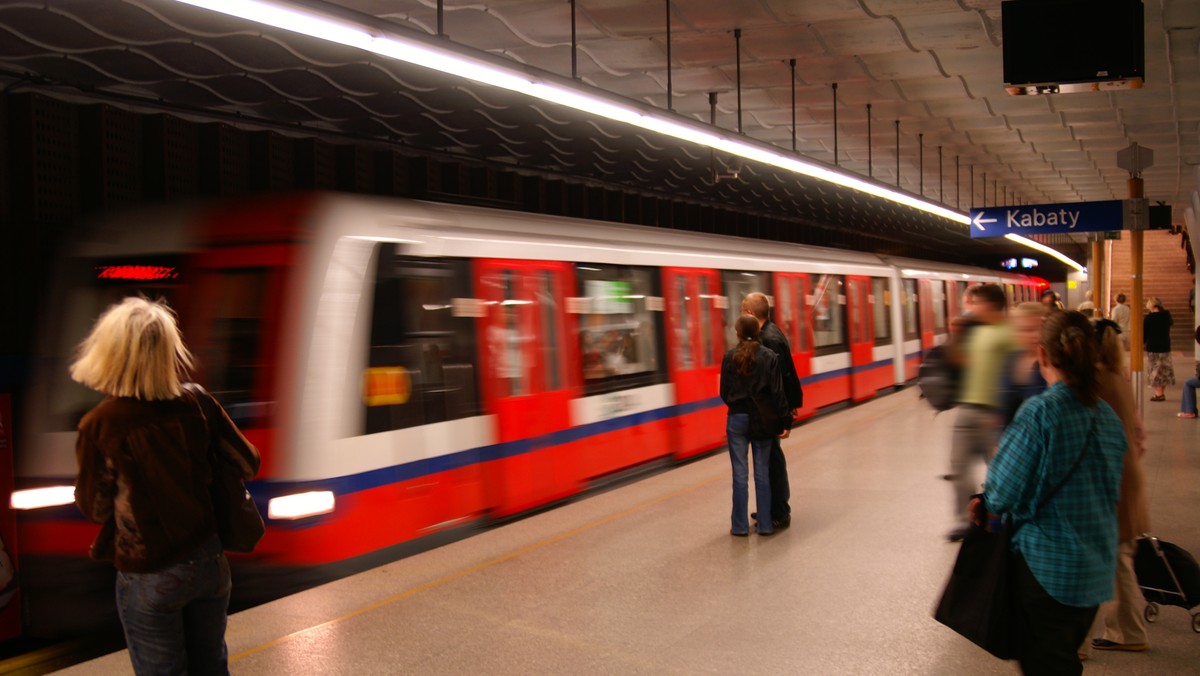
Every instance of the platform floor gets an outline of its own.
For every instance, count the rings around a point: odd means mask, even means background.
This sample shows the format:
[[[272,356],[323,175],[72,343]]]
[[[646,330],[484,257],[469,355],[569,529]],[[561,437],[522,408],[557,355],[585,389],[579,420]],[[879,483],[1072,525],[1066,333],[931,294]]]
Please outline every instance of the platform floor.
[[[729,535],[730,468],[724,452],[482,533],[468,539],[234,615],[228,633],[232,672],[248,674],[1010,674],[1016,665],[996,660],[932,620],[931,612],[958,548],[943,539],[952,524],[950,485],[939,477],[947,471],[949,433],[955,412],[935,416],[911,388],[807,423],[785,442],[793,494],[793,526],[771,537],[734,538]],[[1149,501],[1157,535],[1200,554],[1200,420],[1176,419],[1180,390],[1175,386],[1164,403],[1147,403]],[[1090,674],[1200,674],[1200,640],[1184,610],[1168,606],[1150,628],[1151,650],[1142,654],[1094,653],[1084,669]],[[115,653],[64,672],[89,675],[132,673],[125,653]]]

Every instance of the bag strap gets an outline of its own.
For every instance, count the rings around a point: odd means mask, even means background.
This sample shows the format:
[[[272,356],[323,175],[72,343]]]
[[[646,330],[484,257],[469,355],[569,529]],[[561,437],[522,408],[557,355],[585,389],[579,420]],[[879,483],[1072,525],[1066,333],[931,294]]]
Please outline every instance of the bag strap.
[[[1053,489],[1040,500],[1032,514],[1030,521],[1036,517],[1042,506],[1048,503],[1075,473],[1084,457],[1087,453],[1089,442],[1093,435],[1096,425],[1097,412],[1093,409],[1088,433],[1085,437],[1082,447],[1078,456],[1074,462],[1071,468],[1061,480],[1055,485]]]

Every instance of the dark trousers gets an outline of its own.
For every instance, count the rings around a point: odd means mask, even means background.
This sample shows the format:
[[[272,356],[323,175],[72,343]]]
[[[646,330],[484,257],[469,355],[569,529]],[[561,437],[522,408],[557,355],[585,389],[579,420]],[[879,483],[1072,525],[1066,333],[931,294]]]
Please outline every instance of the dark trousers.
[[[771,513],[773,520],[782,520],[790,518],[790,489],[786,463],[779,438],[773,438],[771,448],[769,460],[769,480],[771,491]]]
[[[1014,555],[1016,591],[1021,608],[1020,618],[1025,629],[1020,632],[1021,650],[1018,660],[1023,674],[1034,676],[1080,675],[1084,669],[1077,653],[1090,628],[1098,607],[1080,608],[1061,604],[1050,596],[1036,579],[1021,555]]]

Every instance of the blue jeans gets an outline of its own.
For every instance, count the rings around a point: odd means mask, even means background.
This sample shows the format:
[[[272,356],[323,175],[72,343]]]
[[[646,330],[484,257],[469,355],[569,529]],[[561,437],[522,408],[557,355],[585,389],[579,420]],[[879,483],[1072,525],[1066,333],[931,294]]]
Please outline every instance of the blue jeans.
[[[758,532],[764,534],[773,532],[771,512],[771,497],[769,475],[769,461],[772,443],[770,439],[748,439],[749,415],[729,413],[727,417],[727,439],[732,467],[732,485],[733,495],[731,521],[731,533],[746,534],[749,530],[747,509],[748,489],[747,447],[751,447],[753,456],[755,493],[757,512]]]
[[[1197,414],[1197,406],[1196,389],[1200,387],[1200,378],[1193,377],[1189,379],[1183,384],[1181,406],[1181,412],[1186,413]]]
[[[151,573],[118,573],[116,584],[117,605],[134,671],[140,676],[151,674],[229,674],[225,633],[231,585],[230,570],[216,535],[179,563]]]

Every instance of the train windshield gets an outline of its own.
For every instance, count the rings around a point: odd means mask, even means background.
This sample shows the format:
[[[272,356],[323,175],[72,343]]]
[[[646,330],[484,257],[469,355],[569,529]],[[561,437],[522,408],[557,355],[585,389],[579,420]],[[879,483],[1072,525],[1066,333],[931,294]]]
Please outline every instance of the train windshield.
[[[49,430],[74,430],[83,415],[103,399],[103,395],[70,380],[68,370],[77,347],[86,336],[101,313],[110,306],[129,296],[140,294],[152,300],[163,299],[173,306],[181,282],[179,256],[142,256],[135,259],[78,260],[70,267],[66,291],[62,297],[61,306],[50,310],[57,327],[52,353],[44,366],[47,370],[48,382],[44,402]]]

